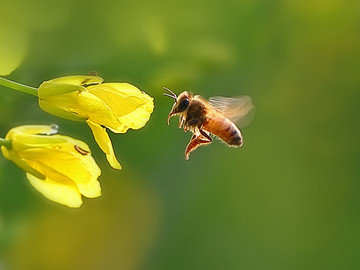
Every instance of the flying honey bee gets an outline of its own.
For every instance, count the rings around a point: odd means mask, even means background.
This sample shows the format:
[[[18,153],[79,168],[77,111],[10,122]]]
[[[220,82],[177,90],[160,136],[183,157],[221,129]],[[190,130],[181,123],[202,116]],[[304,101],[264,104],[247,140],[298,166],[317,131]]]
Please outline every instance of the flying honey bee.
[[[178,97],[171,89],[163,88],[170,93],[164,93],[164,95],[174,99],[175,101],[167,119],[168,126],[171,117],[175,115],[179,115],[179,128],[183,128],[185,132],[189,130],[193,133],[193,135],[185,150],[185,159],[188,160],[191,153],[200,146],[210,144],[212,141],[211,135],[216,136],[231,147],[241,147],[243,144],[243,138],[239,128],[235,123],[242,127],[248,124],[252,119],[254,115],[254,106],[250,97],[246,96],[242,96],[230,98],[222,97],[213,97],[207,100],[198,95],[195,95],[187,91],[181,92]]]

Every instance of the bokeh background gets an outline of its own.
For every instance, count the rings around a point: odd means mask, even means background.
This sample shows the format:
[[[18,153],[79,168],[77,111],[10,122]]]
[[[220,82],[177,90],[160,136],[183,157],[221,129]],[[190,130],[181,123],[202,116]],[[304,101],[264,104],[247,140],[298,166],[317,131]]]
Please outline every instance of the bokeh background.
[[[95,70],[107,81],[131,82],[155,98],[155,109],[149,122],[143,129],[122,134],[111,134],[116,153],[123,166],[123,171],[112,170],[95,143],[89,128],[84,124],[57,118],[40,110],[34,97],[0,86],[0,136],[4,137],[9,128],[23,124],[60,124],[60,133],[87,141],[102,170],[101,182],[103,197],[86,200],[80,209],[70,209],[47,200],[30,186],[23,172],[12,163],[0,156],[0,269],[119,269],[123,270],[230,269],[360,269],[360,130],[359,126],[360,76],[360,2],[343,0],[301,0],[147,1],[44,1],[2,0],[0,11],[0,71],[6,78],[37,87],[45,80],[66,75],[86,74]],[[178,129],[175,118],[168,127],[165,121],[173,101],[162,95],[164,85],[177,92],[190,90],[205,97],[251,95],[256,106],[256,115],[252,124],[242,130],[246,144],[240,149],[233,149],[218,141],[193,153],[189,162],[184,160],[184,149],[191,135]]]

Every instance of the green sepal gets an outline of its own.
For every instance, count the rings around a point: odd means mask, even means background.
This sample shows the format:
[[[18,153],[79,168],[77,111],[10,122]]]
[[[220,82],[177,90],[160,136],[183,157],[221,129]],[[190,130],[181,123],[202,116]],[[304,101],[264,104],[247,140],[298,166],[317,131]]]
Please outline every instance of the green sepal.
[[[89,85],[94,85],[99,84],[103,82],[103,78],[96,76],[68,76],[64,77],[58,78],[43,82],[39,87],[38,92],[39,99],[64,94],[76,91],[85,91],[86,89],[85,87]]]

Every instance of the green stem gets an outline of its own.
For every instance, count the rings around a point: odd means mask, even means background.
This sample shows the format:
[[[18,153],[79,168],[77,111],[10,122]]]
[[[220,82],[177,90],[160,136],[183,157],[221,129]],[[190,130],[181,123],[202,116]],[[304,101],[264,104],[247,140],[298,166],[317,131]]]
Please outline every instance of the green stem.
[[[6,140],[2,138],[0,138],[0,146],[5,146],[6,148],[11,149],[12,145],[12,142],[10,140]]]
[[[0,77],[0,85],[16,90],[22,92],[33,95],[33,96],[37,96],[38,90],[37,92],[37,88],[32,87],[8,80],[4,78]]]

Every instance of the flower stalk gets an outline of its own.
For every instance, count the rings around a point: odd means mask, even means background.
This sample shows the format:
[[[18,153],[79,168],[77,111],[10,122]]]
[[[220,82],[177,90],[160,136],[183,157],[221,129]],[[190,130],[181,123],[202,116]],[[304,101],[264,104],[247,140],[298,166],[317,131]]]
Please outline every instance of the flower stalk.
[[[22,84],[16,82],[0,77],[0,85],[25,93],[35,96],[38,96],[38,93],[37,88],[36,88]]]

